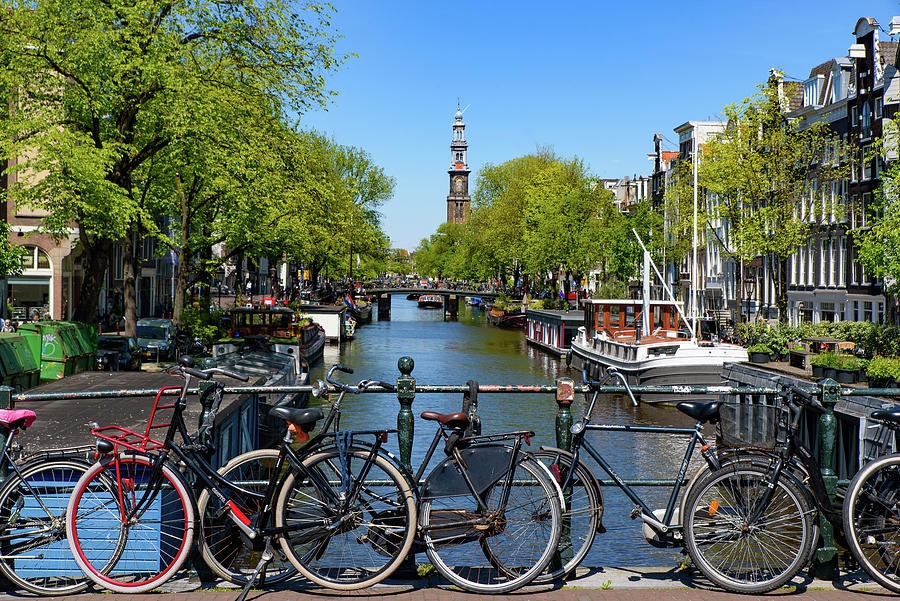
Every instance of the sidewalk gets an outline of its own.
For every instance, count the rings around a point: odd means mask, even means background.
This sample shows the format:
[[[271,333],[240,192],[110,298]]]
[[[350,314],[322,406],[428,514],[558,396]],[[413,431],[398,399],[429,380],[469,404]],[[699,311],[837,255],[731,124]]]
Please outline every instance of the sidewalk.
[[[634,601],[747,601],[761,596],[731,594],[714,589],[692,570],[677,573],[672,569],[642,568],[591,568],[563,585],[531,586],[507,595],[486,597],[495,600],[536,601],[585,601],[593,599]],[[248,601],[326,601],[348,597],[361,601],[473,601],[486,596],[461,592],[450,587],[440,588],[440,577],[432,576],[413,580],[388,579],[385,583],[369,589],[347,592],[319,588],[299,578],[270,590],[253,590],[248,597]],[[788,586],[768,594],[766,598],[787,598],[793,600],[837,601],[841,600],[874,601],[899,597],[869,582],[858,573],[842,574],[840,581],[813,580],[800,575]],[[209,590],[202,589],[197,579],[181,577],[166,585],[163,592],[140,595],[139,601],[233,601],[239,591],[222,585]],[[109,601],[125,599],[126,595],[92,592],[66,598],[81,601]],[[1,599],[21,598],[4,594]]]

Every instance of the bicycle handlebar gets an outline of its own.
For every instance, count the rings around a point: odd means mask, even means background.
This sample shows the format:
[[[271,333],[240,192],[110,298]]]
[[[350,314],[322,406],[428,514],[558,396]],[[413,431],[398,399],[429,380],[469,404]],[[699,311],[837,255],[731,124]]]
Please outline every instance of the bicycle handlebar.
[[[592,381],[587,378],[587,370],[582,370],[582,375],[583,383],[593,387],[597,387],[605,385],[605,383],[613,377],[617,377],[626,391],[633,405],[637,408],[638,404],[624,375],[614,367],[608,367],[606,376],[600,381]]]
[[[352,374],[354,369],[340,365],[334,365],[329,370],[325,378],[328,383],[343,391],[358,394],[365,390],[378,386],[386,389],[390,391],[396,390],[395,386],[386,382],[370,379],[361,380],[355,387],[336,380],[332,376],[335,371],[341,371],[345,373]]]

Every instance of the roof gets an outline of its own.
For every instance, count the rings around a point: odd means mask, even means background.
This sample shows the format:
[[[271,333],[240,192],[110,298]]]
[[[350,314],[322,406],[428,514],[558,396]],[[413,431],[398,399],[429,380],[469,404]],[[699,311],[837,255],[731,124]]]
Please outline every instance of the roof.
[[[662,163],[667,164],[672,160],[678,157],[681,154],[677,151],[662,151]]]

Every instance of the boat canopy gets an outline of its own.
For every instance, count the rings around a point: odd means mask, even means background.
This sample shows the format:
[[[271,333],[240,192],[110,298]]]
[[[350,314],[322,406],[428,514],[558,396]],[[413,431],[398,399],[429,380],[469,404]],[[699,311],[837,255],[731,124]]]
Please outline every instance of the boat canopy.
[[[607,329],[613,332],[622,328],[634,328],[641,321],[644,304],[643,300],[629,299],[586,299],[584,303],[584,325],[587,331],[599,331],[603,329]],[[650,300],[647,305],[650,312],[649,321],[651,332],[658,329],[667,330],[678,330],[678,318],[676,306],[681,304],[662,300]]]

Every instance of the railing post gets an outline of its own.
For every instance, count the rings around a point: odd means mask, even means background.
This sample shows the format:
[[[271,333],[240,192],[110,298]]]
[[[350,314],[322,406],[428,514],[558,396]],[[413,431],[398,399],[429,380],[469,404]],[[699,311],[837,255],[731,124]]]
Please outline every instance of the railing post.
[[[5,386],[0,386],[0,409],[12,409],[12,394],[15,390],[11,387]],[[0,484],[6,481],[8,466],[6,462],[2,462],[0,465]],[[0,435],[0,446],[5,446],[6,440],[5,436]]]
[[[825,410],[820,416],[818,422],[818,430],[820,454],[819,462],[821,471],[829,498],[833,503],[837,490],[837,477],[834,470],[834,457],[837,433],[837,426],[834,408],[840,397],[840,387],[834,380],[826,379],[820,382],[820,399]],[[817,571],[821,577],[833,578],[838,575],[837,554],[832,524],[820,513],[821,544],[816,553]]]
[[[574,381],[570,378],[556,378],[556,384],[557,388],[556,393],[556,401],[558,405],[558,410],[556,418],[556,439],[557,447],[569,451],[571,446],[571,428],[573,421],[570,407],[574,397]]]
[[[414,419],[411,407],[415,397],[415,379],[410,375],[415,366],[412,357],[404,356],[398,360],[398,368],[401,374],[397,379],[396,387],[398,400],[400,407],[397,418],[398,440],[401,463],[411,470],[411,455],[414,432]]]

